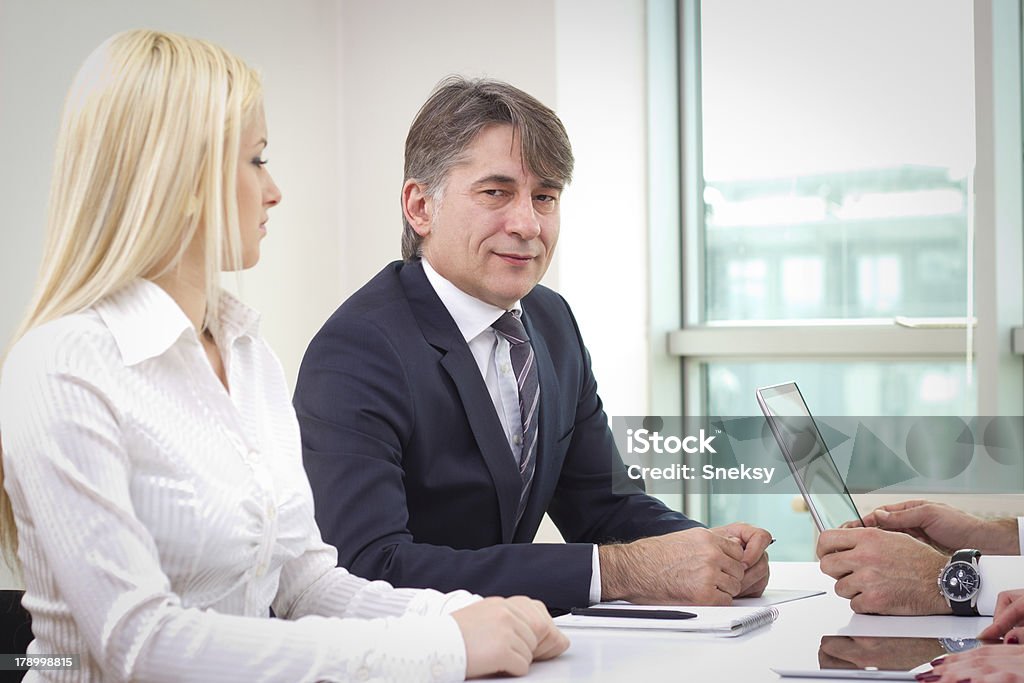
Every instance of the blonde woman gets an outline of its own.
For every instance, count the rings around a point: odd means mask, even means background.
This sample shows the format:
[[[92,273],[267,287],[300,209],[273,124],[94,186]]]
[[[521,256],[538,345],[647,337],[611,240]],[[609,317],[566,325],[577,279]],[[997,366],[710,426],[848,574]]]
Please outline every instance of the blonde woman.
[[[257,262],[270,211],[282,198],[262,158],[267,139],[259,78],[244,62],[208,42],[140,29],[115,36],[99,47],[83,66],[69,93],[58,145],[44,258],[34,299],[3,367],[0,395],[4,495],[0,496],[0,532],[22,565],[35,637],[28,654],[80,655],[79,670],[30,671],[26,680],[92,681],[453,680],[499,672],[524,674],[532,660],[558,655],[568,644],[539,603],[523,598],[482,600],[469,594],[400,589],[352,576],[336,565],[336,551],[321,541],[301,461],[298,429],[279,362],[258,334],[258,314],[218,287],[219,271],[252,267]]]

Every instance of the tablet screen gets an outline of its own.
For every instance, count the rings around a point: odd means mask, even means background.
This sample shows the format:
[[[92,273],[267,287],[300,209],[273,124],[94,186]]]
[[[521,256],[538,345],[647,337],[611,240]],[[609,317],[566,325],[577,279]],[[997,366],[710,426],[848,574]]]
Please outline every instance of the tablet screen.
[[[779,445],[820,530],[837,528],[848,522],[863,524],[843,479],[837,468],[796,384],[792,382],[757,390],[758,400]]]
[[[818,654],[820,670],[851,669],[893,671],[909,671],[951,652],[964,651],[978,646],[980,642],[973,639],[944,639],[934,638],[825,635],[821,639]]]
[[[771,670],[783,677],[867,680],[914,680],[917,674],[932,668],[931,661],[947,654],[969,650],[984,643],[974,639],[939,638],[933,637],[898,637],[826,635],[821,637],[817,653],[817,667],[810,663],[808,651],[798,660],[792,659],[784,667],[773,666]]]

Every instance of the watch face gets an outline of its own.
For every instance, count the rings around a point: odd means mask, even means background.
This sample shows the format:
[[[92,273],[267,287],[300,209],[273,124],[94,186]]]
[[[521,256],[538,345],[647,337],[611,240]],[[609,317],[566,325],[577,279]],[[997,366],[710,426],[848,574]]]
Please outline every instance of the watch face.
[[[966,601],[973,597],[980,587],[980,575],[972,563],[959,561],[952,563],[945,568],[941,577],[941,585],[942,591],[951,601]]]

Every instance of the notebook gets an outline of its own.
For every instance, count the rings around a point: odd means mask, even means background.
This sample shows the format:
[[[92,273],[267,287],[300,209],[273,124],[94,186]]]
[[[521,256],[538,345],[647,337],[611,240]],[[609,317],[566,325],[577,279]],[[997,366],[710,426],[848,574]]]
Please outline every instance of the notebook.
[[[637,630],[651,630],[706,634],[725,637],[734,637],[750,632],[775,621],[778,616],[778,610],[773,607],[752,608],[748,607],[735,607],[653,606],[631,605],[630,609],[636,610],[655,609],[673,609],[697,614],[697,618],[681,620],[671,619],[654,619],[583,616],[570,614],[557,617],[554,621],[559,627],[572,628],[595,628]],[[608,604],[609,608],[623,606]]]

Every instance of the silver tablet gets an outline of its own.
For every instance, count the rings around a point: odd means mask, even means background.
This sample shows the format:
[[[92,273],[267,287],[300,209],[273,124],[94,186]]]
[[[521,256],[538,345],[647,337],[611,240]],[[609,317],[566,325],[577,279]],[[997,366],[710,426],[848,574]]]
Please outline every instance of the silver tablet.
[[[916,671],[894,671],[871,669],[806,670],[784,669],[772,668],[771,671],[782,677],[807,678],[826,678],[854,680],[916,680]]]
[[[973,639],[868,636],[826,635],[821,638],[817,654],[817,665],[804,668],[790,667],[776,667],[771,670],[782,677],[851,679],[862,680],[914,680],[916,675],[932,668],[931,661],[938,657],[975,648],[983,643]]]
[[[845,483],[795,382],[789,382],[757,389],[757,399],[772,432],[784,456],[819,531],[840,527],[849,522],[863,523]]]

